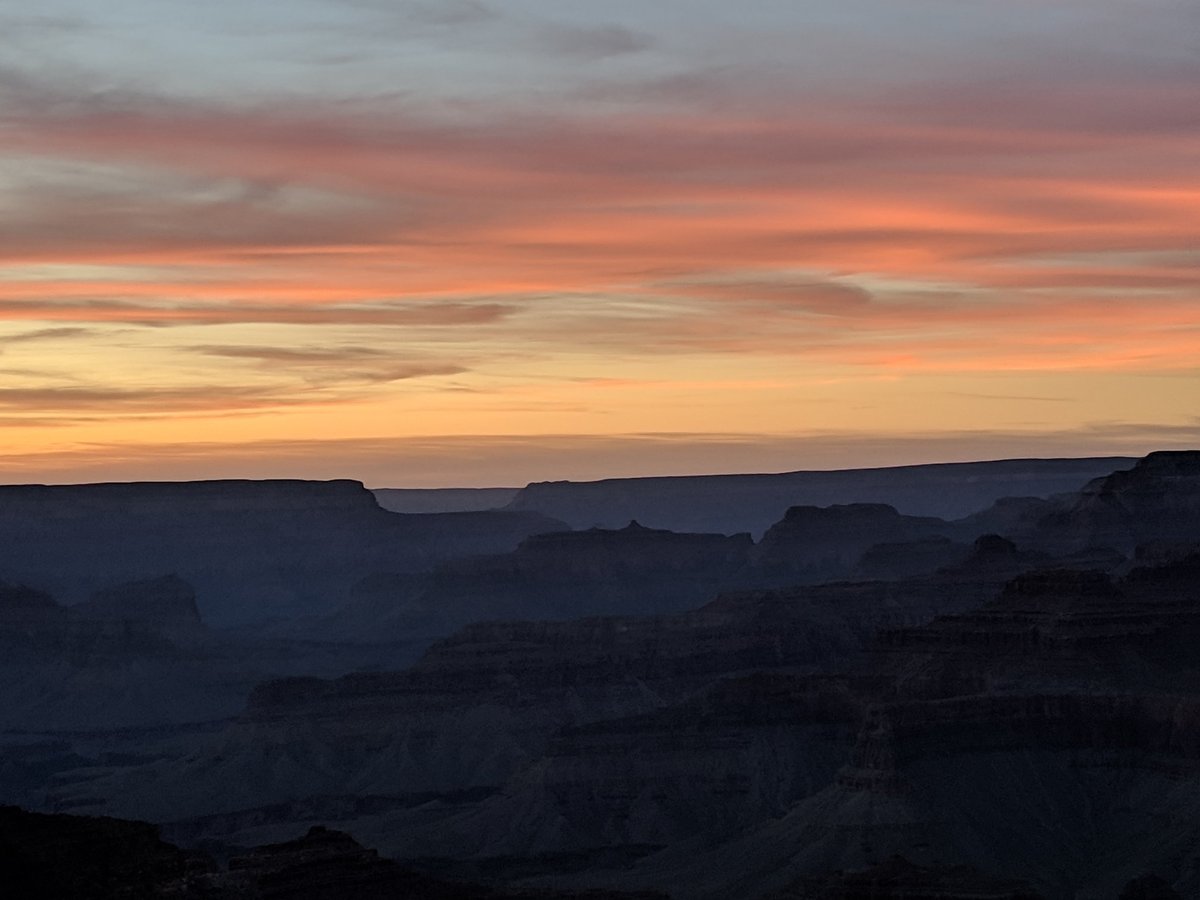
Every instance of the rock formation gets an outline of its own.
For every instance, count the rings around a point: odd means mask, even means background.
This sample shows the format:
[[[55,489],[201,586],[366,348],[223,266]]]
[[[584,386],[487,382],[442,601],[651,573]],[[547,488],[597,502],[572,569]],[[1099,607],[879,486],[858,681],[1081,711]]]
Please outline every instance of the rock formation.
[[[619,530],[593,529],[577,532],[554,532],[527,537],[513,553],[459,559],[438,565],[429,576],[380,575],[356,584],[351,602],[325,621],[325,632],[361,641],[380,640],[396,635],[443,636],[470,622],[511,619],[563,619],[616,614],[658,614],[697,607],[721,591],[751,582],[757,577],[749,569],[752,543],[748,535],[684,534],[645,528],[634,522]]]
[[[770,527],[756,548],[757,563],[772,580],[790,583],[817,583],[842,578],[854,571],[867,552],[878,545],[901,544],[940,538],[947,539],[955,530],[944,520],[928,517],[903,516],[889,505],[860,503],[825,507],[797,506],[788,509],[782,520]]]
[[[1155,542],[1200,541],[1200,451],[1161,451],[1149,455],[1127,470],[1118,471],[1090,482],[1078,493],[1057,500],[1023,536],[1040,546],[1060,550],[1080,550],[1096,546],[1111,547],[1128,554],[1139,545]]]

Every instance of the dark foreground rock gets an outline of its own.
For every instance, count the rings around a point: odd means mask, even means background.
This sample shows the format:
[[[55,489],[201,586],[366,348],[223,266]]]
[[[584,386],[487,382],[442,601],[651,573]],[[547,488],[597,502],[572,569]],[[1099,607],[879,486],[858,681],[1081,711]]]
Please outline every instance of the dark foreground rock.
[[[21,900],[576,900],[665,900],[663,894],[596,891],[583,892],[544,890],[510,891],[479,884],[449,881],[405,868],[361,845],[347,834],[318,825],[298,839],[257,847],[230,859],[225,870],[204,854],[186,852],[160,839],[156,827],[146,823],[107,818],[36,814],[13,807],[0,807],[0,888],[3,896]]]
[[[971,866],[918,866],[899,856],[895,856],[867,870],[806,878],[772,896],[768,900],[1043,900],[1042,896],[1023,883],[985,876]]]

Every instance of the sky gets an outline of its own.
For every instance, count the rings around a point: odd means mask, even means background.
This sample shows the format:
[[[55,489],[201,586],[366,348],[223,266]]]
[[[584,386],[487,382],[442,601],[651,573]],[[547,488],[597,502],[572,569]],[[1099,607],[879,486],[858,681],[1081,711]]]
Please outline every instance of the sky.
[[[1023,456],[1126,454],[1200,445],[1200,5],[1193,0],[639,0],[209,0],[0,0],[0,481],[11,483],[235,477],[361,478],[371,486],[515,485],[545,479],[829,468]]]

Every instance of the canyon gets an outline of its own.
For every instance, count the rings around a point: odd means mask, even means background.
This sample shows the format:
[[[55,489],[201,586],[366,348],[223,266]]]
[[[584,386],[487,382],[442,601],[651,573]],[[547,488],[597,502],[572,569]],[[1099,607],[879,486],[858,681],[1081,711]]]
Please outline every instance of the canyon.
[[[49,815],[155,822],[162,839],[226,865],[250,851],[345,831],[341,849],[427,879],[507,896],[658,895],[680,898],[759,897],[1119,898],[1141,890],[1200,896],[1200,662],[1200,452],[1155,453],[1044,496],[991,497],[945,517],[876,500],[787,507],[755,536],[736,512],[709,532],[682,533],[638,521],[572,531],[547,511],[419,514],[459,543],[437,547],[432,534],[408,541],[409,516],[380,510],[362,486],[325,488],[329,522],[352,522],[338,540],[357,540],[364,520],[401,516],[338,565],[336,596],[284,604],[290,615],[240,626],[210,614],[187,574],[145,571],[63,604],[52,588],[6,575],[0,593],[0,640],[7,649],[0,799]],[[131,698],[151,679],[177,700],[172,715]],[[276,495],[260,501],[302,534],[298,519]],[[115,694],[146,714],[122,718]],[[210,700],[187,699],[186,681]],[[231,561],[218,576],[246,571]]]

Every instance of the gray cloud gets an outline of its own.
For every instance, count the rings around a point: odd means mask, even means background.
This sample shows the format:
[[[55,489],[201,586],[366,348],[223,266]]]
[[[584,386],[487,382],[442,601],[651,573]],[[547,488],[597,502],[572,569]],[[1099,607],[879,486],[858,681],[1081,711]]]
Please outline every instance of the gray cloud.
[[[405,23],[430,26],[460,26],[490,21],[499,18],[499,13],[491,6],[478,0],[438,0],[434,2],[427,0],[331,0],[336,6],[360,10],[371,13],[383,18]]]
[[[15,315],[26,318],[61,319],[92,322],[118,322],[148,326],[227,324],[363,325],[433,327],[488,324],[502,320],[520,311],[517,305],[492,302],[414,302],[406,301],[351,304],[293,305],[233,302],[144,304],[115,298],[77,298],[66,300],[51,297],[27,299],[7,299],[0,296],[0,316]]]
[[[45,328],[7,336],[0,336],[0,347],[49,340],[57,340],[89,337],[95,334],[95,330],[83,327],[68,326],[64,327]]]
[[[131,411],[152,412],[172,415],[183,412],[291,405],[310,401],[289,395],[284,387],[255,387],[224,385],[130,389],[89,386],[85,387],[52,387],[0,388],[0,410],[40,412],[45,411],[102,413],[112,411]]]
[[[555,54],[578,59],[592,60],[637,53],[653,48],[655,41],[651,35],[615,24],[582,27],[559,24],[541,26],[535,34],[535,41],[538,46]]]
[[[392,357],[392,353],[376,348],[355,346],[313,347],[292,348],[237,345],[197,345],[186,349],[206,355],[246,359],[269,363],[312,364],[343,363],[352,361],[373,360]]]
[[[300,348],[238,345],[198,345],[187,349],[204,355],[252,361],[271,371],[289,370],[299,373],[305,382],[314,385],[382,384],[423,377],[462,374],[469,370],[454,363],[431,361],[397,361],[395,352],[376,348],[357,346],[301,347]]]

